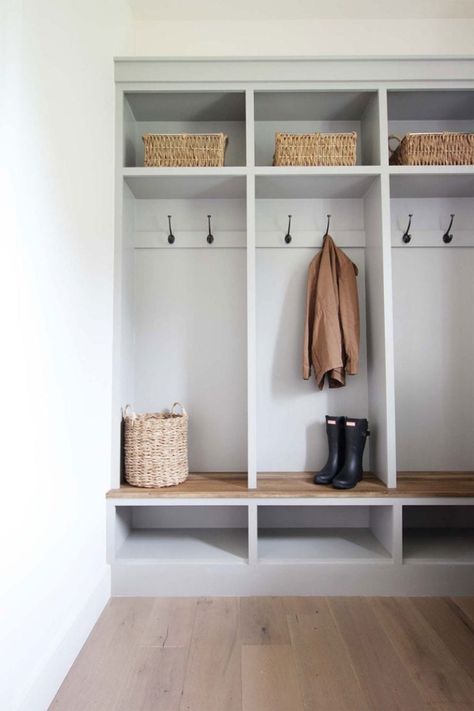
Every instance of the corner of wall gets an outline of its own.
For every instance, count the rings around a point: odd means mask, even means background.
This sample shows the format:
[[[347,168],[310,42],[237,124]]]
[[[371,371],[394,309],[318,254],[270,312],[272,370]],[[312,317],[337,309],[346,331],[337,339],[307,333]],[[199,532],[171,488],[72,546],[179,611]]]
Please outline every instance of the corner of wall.
[[[32,683],[18,706],[18,711],[38,711],[48,709],[69,670],[87,639],[110,597],[111,585],[110,567],[106,566],[100,579],[78,615],[64,624],[62,634],[58,634],[54,652],[40,663],[38,670]]]

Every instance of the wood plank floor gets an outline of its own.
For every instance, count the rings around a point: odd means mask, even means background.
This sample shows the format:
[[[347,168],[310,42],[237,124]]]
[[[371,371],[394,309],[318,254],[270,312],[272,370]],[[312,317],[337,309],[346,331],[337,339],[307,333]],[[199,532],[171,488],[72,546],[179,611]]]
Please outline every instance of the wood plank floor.
[[[255,598],[113,598],[108,604],[50,707],[55,711],[390,711],[471,711],[474,707],[474,598]]]
[[[474,472],[398,472],[396,489],[388,489],[382,481],[373,475],[365,474],[363,480],[352,490],[338,490],[329,486],[315,485],[313,481],[314,473],[306,472],[258,473],[258,485],[256,489],[248,489],[246,473],[214,473],[191,473],[188,479],[180,485],[162,488],[145,488],[135,487],[124,484],[118,489],[112,489],[106,494],[109,499],[126,498],[246,498],[268,497],[273,498],[325,498],[329,497],[348,498],[381,497],[474,497]]]

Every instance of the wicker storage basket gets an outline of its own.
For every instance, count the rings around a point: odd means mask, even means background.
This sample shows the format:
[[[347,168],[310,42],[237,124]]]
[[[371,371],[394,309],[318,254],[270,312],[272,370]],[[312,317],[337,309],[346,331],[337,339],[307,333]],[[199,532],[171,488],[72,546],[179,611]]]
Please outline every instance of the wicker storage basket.
[[[169,413],[154,413],[137,415],[128,404],[123,413],[124,431],[124,451],[125,479],[131,485],[141,487],[163,487],[176,485],[184,481],[188,476],[187,440],[188,418],[186,411],[179,403],[175,403]],[[182,413],[178,414],[174,411],[177,406],[181,407]]]
[[[356,158],[357,133],[353,132],[349,133],[324,133],[292,134],[278,132],[275,136],[275,151],[273,165],[278,166],[317,166],[356,165]]]
[[[220,167],[224,165],[225,150],[228,138],[224,133],[211,134],[147,134],[143,135],[144,149],[144,167]]]
[[[397,136],[390,136],[388,141],[395,140],[400,144],[394,149],[389,146],[391,154],[390,159],[390,164],[395,165],[470,165],[474,164],[474,133],[440,132],[436,133],[409,133],[402,140]]]

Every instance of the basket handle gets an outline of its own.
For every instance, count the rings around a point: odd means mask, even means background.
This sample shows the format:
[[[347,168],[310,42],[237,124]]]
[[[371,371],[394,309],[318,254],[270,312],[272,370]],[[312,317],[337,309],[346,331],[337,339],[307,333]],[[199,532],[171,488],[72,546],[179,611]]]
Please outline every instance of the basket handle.
[[[130,417],[134,420],[136,418],[136,414],[134,410],[132,405],[128,404],[123,408],[122,409],[122,418]]]
[[[178,414],[174,412],[175,408],[175,407],[179,406],[181,409],[181,415],[187,416],[187,412],[183,405],[181,403],[177,402],[175,402],[172,406],[170,412],[171,415]]]
[[[403,140],[398,136],[394,134],[388,136],[388,147],[390,154],[390,158]],[[390,146],[390,142],[392,139],[398,141],[397,147],[393,148]]]

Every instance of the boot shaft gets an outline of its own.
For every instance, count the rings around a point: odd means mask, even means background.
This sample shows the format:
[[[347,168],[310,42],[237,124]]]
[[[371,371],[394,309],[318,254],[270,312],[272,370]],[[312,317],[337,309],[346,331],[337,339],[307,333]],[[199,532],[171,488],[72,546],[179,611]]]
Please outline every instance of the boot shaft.
[[[326,427],[326,432],[329,437],[334,438],[339,437],[344,434],[344,430],[346,422],[345,416],[331,416],[325,415]]]
[[[369,434],[367,419],[346,418],[345,431],[345,446],[346,446],[344,466],[337,476],[333,479],[332,483],[335,488],[342,489],[349,489],[354,487],[362,478],[363,473],[362,468],[362,460],[366,439]]]
[[[315,484],[329,484],[336,475],[341,469],[344,463],[345,453],[345,417],[333,416],[326,416],[326,429],[328,445],[328,456],[327,461],[323,468],[315,475],[314,480]]]
[[[329,453],[333,453],[337,450],[340,457],[344,457],[345,449],[345,432],[346,418],[343,416],[326,416],[326,430],[328,442]]]
[[[370,434],[368,428],[368,420],[364,418],[351,418],[347,417],[345,424],[345,439],[346,455],[353,454],[351,455],[358,454],[362,459],[366,437]]]

